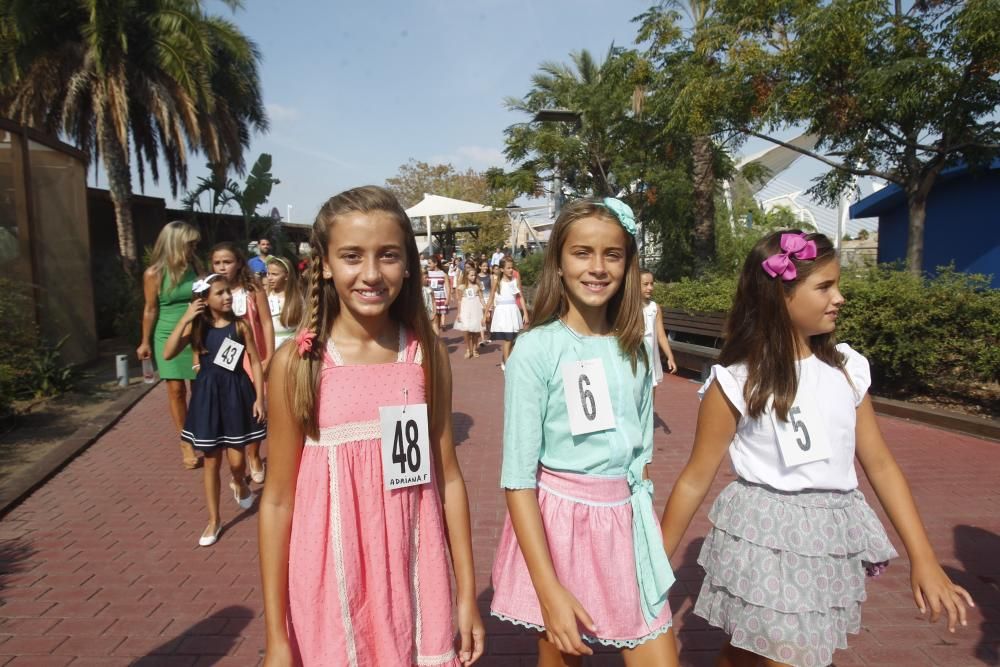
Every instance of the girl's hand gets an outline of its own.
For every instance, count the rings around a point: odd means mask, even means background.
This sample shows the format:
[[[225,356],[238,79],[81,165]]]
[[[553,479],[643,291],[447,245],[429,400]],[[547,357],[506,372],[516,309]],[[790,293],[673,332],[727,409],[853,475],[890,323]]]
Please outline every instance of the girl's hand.
[[[935,560],[914,564],[911,568],[911,585],[916,605],[922,614],[926,614],[927,608],[931,610],[930,622],[936,622],[944,608],[948,617],[948,631],[954,633],[957,619],[963,627],[967,625],[966,607],[975,607],[974,603],[969,593],[963,588],[953,583]]]
[[[151,347],[148,343],[144,342],[137,348],[136,353],[137,357],[140,361],[151,358],[152,354]]]
[[[294,663],[290,644],[286,641],[280,645],[268,640],[266,646],[266,650],[263,663],[263,667],[293,667]]]
[[[547,639],[563,653],[571,655],[592,655],[593,651],[583,642],[578,629],[578,622],[595,634],[596,628],[589,614],[569,591],[559,584],[555,584],[552,591],[538,595]]]
[[[201,298],[197,298],[189,303],[189,305],[183,317],[186,324],[192,322],[204,311],[206,304],[205,300]]]
[[[485,642],[485,632],[483,623],[474,597],[458,601],[457,609],[458,613],[457,619],[461,643],[459,658],[463,665],[471,665],[479,659],[484,652]]]
[[[669,373],[676,374],[678,369],[673,356],[669,356],[667,360],[668,368]]]
[[[266,414],[264,404],[262,399],[258,398],[255,402],[253,406],[253,415],[257,422],[262,423],[264,422]]]

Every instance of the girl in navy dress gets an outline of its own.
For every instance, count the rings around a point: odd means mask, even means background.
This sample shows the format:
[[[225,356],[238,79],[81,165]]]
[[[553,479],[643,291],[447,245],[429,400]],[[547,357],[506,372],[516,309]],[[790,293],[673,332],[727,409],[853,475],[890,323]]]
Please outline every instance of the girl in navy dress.
[[[165,344],[164,355],[169,360],[190,344],[196,355],[197,378],[193,381],[190,405],[181,438],[205,454],[204,481],[209,522],[199,541],[199,546],[210,546],[217,541],[222,526],[219,509],[221,458],[225,450],[232,478],[230,485],[236,503],[245,510],[252,506],[253,496],[244,477],[245,461],[243,448],[248,444],[261,441],[265,436],[263,393],[263,374],[258,351],[248,324],[234,315],[232,307],[233,300],[229,282],[220,274],[212,274],[193,284],[194,299]],[[243,355],[249,356],[253,382],[243,370]]]

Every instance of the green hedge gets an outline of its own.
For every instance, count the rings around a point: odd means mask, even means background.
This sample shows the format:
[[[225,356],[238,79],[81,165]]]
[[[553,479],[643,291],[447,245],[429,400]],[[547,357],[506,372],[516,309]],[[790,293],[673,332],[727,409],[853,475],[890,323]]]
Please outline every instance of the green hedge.
[[[846,302],[838,322],[837,337],[865,354],[871,363],[876,391],[889,395],[936,394],[968,395],[969,382],[992,383],[1000,382],[1000,290],[990,289],[988,277],[963,274],[944,268],[934,278],[916,277],[894,267],[877,267],[843,275],[841,286]],[[689,280],[658,286],[653,296],[662,306],[696,312],[724,312],[729,309],[736,285],[736,277],[721,277],[703,281]]]

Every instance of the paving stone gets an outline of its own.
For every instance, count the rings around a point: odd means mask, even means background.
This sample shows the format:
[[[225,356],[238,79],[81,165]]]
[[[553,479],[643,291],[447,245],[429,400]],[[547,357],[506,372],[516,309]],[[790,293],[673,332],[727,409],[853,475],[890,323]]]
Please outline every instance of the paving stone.
[[[0,521],[0,665],[63,666],[136,665],[146,667],[260,665],[264,634],[256,542],[256,509],[241,511],[223,495],[224,533],[211,550],[195,546],[205,522],[201,471],[183,470],[166,403],[165,387],[159,386],[110,431]],[[880,427],[908,478],[934,546],[949,573],[978,599],[967,627],[951,635],[941,623],[929,626],[912,604],[906,558],[894,562],[884,576],[869,582],[862,635],[849,637],[850,649],[835,654],[836,667],[870,666],[903,667],[1000,664],[1000,487],[996,483],[1000,445],[891,418],[879,418]],[[454,404],[457,453],[469,489],[479,602],[489,636],[482,667],[534,667],[535,641],[533,634],[488,617],[492,559],[507,510],[499,483],[503,414],[503,378],[496,344],[477,359],[462,359],[457,332],[446,331],[454,375]],[[708,525],[706,513],[717,492],[735,477],[724,465],[675,558],[677,582],[669,595],[685,667],[711,666],[726,636],[690,612],[704,575],[695,560]],[[695,381],[668,376],[656,392],[655,454],[649,473],[656,486],[655,510],[660,511],[691,449],[698,406]],[[587,667],[622,666],[621,656],[602,648]],[[864,475],[860,486],[885,521]],[[887,523],[894,544],[902,545]]]

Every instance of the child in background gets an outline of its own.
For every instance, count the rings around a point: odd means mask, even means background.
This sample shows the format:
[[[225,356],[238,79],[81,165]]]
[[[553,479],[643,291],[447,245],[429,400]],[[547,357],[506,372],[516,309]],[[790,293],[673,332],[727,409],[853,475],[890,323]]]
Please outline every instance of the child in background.
[[[277,255],[271,255],[265,261],[267,269],[266,277],[267,297],[274,333],[276,348],[293,335],[301,319],[303,304],[298,273],[289,261]]]
[[[912,595],[921,613],[931,608],[931,621],[946,609],[949,629],[966,622],[966,605],[973,605],[968,592],[952,583],[935,557],[905,478],[881,435],[869,395],[870,371],[866,357],[834,339],[837,314],[845,301],[839,290],[840,264],[828,237],[794,230],[769,234],[754,245],[743,267],[719,358],[703,388],[693,451],[668,500],[662,520],[665,548],[672,555],[707,493],[728,450],[737,479],[722,490],[708,514],[713,527],[704,541],[698,561],[707,571],[694,611],[730,636],[718,665],[830,665],[835,649],[847,647],[847,633],[859,633],[866,574],[877,575],[896,554],[880,522],[859,490],[854,463],[856,456],[911,557]]]
[[[263,373],[250,327],[232,313],[232,295],[228,281],[220,275],[212,274],[193,284],[194,299],[165,344],[165,358],[173,358],[190,344],[198,359],[198,373],[192,384],[191,400],[181,437],[204,454],[204,483],[209,523],[199,539],[199,546],[211,546],[218,540],[222,527],[219,505],[221,456],[225,449],[232,479],[229,485],[240,508],[249,509],[254,497],[243,476],[245,465],[243,448],[252,442],[259,443],[265,436],[263,394]],[[243,372],[243,355],[249,356],[253,381]]]
[[[430,286],[434,294],[436,313],[431,322],[435,334],[439,335],[444,329],[445,324],[444,319],[449,309],[451,289],[448,284],[448,275],[440,269],[440,259],[433,255],[428,258],[427,274]]]
[[[231,287],[232,293],[232,308],[234,315],[245,320],[250,327],[256,347],[260,354],[263,371],[267,373],[269,361],[274,352],[274,334],[266,292],[258,279],[250,272],[244,256],[234,244],[226,242],[214,245],[209,256],[213,272],[225,277]],[[263,483],[265,476],[265,468],[260,456],[260,441],[249,444],[246,448],[246,456],[251,478],[257,484]],[[244,359],[244,369],[249,376],[251,372],[248,358]]]
[[[430,286],[427,274],[426,269],[421,269],[422,296],[425,309],[429,322],[434,320],[436,313],[434,294]]]
[[[629,207],[617,199],[596,200],[578,200],[565,206],[554,226],[538,284],[530,328],[520,339],[506,367],[502,485],[506,492],[508,512],[493,570],[493,616],[540,631],[539,666],[581,665],[581,656],[594,653],[588,643],[621,648],[626,667],[674,667],[678,661],[667,594],[674,579],[652,508],[653,485],[644,472],[653,454],[651,377],[644,342],[634,217]]]
[[[655,397],[655,387],[662,381],[663,373],[660,352],[661,348],[667,357],[668,371],[673,374],[677,372],[677,368],[664,326],[662,314],[658,304],[652,300],[654,284],[653,272],[644,269],[640,273],[641,283],[641,290],[644,302],[643,313],[645,329],[644,338],[650,358],[653,375],[654,391]]]
[[[479,263],[477,278],[483,296],[491,294],[492,288],[492,277],[487,259],[482,259]],[[481,328],[479,345],[480,347],[490,342],[488,332],[488,326],[490,317],[490,313],[484,309],[484,315]]]
[[[493,288],[487,308],[491,313],[491,338],[502,342],[502,360],[500,364],[501,371],[505,370],[505,365],[510,355],[513,344],[518,332],[529,323],[528,314],[520,297],[519,283],[515,276],[514,261],[508,257],[502,260],[500,279],[494,281]]]
[[[483,652],[484,631],[477,607],[467,494],[452,440],[451,374],[446,347],[433,334],[422,300],[417,246],[408,216],[390,192],[372,185],[343,192],[323,204],[313,227],[308,309],[294,345],[286,345],[277,353],[268,393],[272,420],[268,479],[261,502],[259,543],[266,620],[266,665],[454,667],[473,664]],[[453,614],[452,571],[457,588],[457,614]],[[452,623],[457,627],[461,647],[455,652]],[[389,483],[405,473],[399,485]]]
[[[455,325],[456,330],[463,331],[466,348],[465,358],[479,357],[478,342],[483,324],[483,316],[485,303],[484,296],[478,281],[476,267],[471,263],[466,266],[465,271],[459,279],[458,288],[461,298],[459,313]]]

